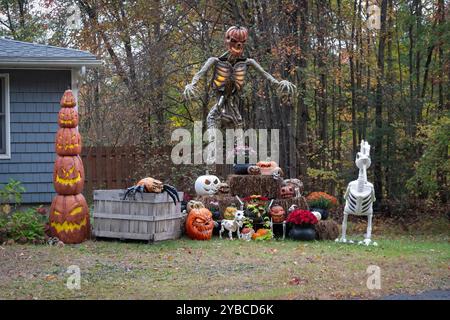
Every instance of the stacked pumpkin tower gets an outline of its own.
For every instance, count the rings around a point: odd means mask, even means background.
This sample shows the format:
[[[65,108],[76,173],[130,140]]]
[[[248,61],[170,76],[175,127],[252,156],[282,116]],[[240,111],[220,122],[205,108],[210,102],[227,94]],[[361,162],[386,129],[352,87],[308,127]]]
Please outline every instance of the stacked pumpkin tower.
[[[51,236],[59,238],[62,242],[71,244],[80,243],[89,238],[90,234],[89,209],[86,201],[82,193],[84,185],[84,167],[80,156],[81,150],[81,137],[77,128],[79,119],[76,107],[76,100],[71,90],[66,90],[63,95],[60,102],[61,108],[58,115],[58,122],[59,128],[57,132],[55,142],[56,160],[54,166],[53,181],[55,190],[57,194],[54,198],[51,205],[49,220]]]

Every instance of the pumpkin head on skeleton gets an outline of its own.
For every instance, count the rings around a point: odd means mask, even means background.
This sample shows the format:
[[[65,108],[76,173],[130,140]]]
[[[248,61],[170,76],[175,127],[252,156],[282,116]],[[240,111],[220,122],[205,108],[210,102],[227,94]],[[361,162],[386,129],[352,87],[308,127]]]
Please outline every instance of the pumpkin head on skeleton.
[[[232,26],[226,31],[225,36],[225,43],[229,53],[233,56],[237,57],[241,56],[244,50],[245,44],[248,38],[248,30],[244,27],[236,26]]]

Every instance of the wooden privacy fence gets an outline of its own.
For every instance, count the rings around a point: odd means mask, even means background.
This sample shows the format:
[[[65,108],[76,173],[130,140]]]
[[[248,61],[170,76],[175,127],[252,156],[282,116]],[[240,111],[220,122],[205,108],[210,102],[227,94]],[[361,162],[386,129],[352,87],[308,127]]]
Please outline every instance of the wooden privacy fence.
[[[85,174],[85,196],[92,201],[93,190],[98,189],[121,189],[132,185],[137,162],[136,147],[112,147],[102,146],[100,147],[84,147],[81,156],[84,164]]]

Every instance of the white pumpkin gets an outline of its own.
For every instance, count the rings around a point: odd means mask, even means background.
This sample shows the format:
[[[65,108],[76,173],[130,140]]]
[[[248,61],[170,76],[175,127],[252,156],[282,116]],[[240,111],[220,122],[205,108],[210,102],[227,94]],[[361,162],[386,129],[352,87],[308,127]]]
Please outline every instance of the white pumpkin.
[[[317,219],[319,222],[321,219],[321,213],[317,211],[312,211],[312,213]]]
[[[208,195],[212,195],[216,193],[221,182],[219,178],[217,176],[213,175],[203,175],[198,177],[195,183],[195,190],[198,196]]]

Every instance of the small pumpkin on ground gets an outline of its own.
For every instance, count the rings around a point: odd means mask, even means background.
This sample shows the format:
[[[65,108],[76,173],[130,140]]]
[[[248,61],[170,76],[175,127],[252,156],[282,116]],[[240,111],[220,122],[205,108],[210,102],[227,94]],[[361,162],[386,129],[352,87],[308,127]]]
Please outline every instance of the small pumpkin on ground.
[[[259,229],[252,235],[252,239],[255,240],[268,240],[272,239],[272,233],[270,229],[262,228],[260,229]]]

